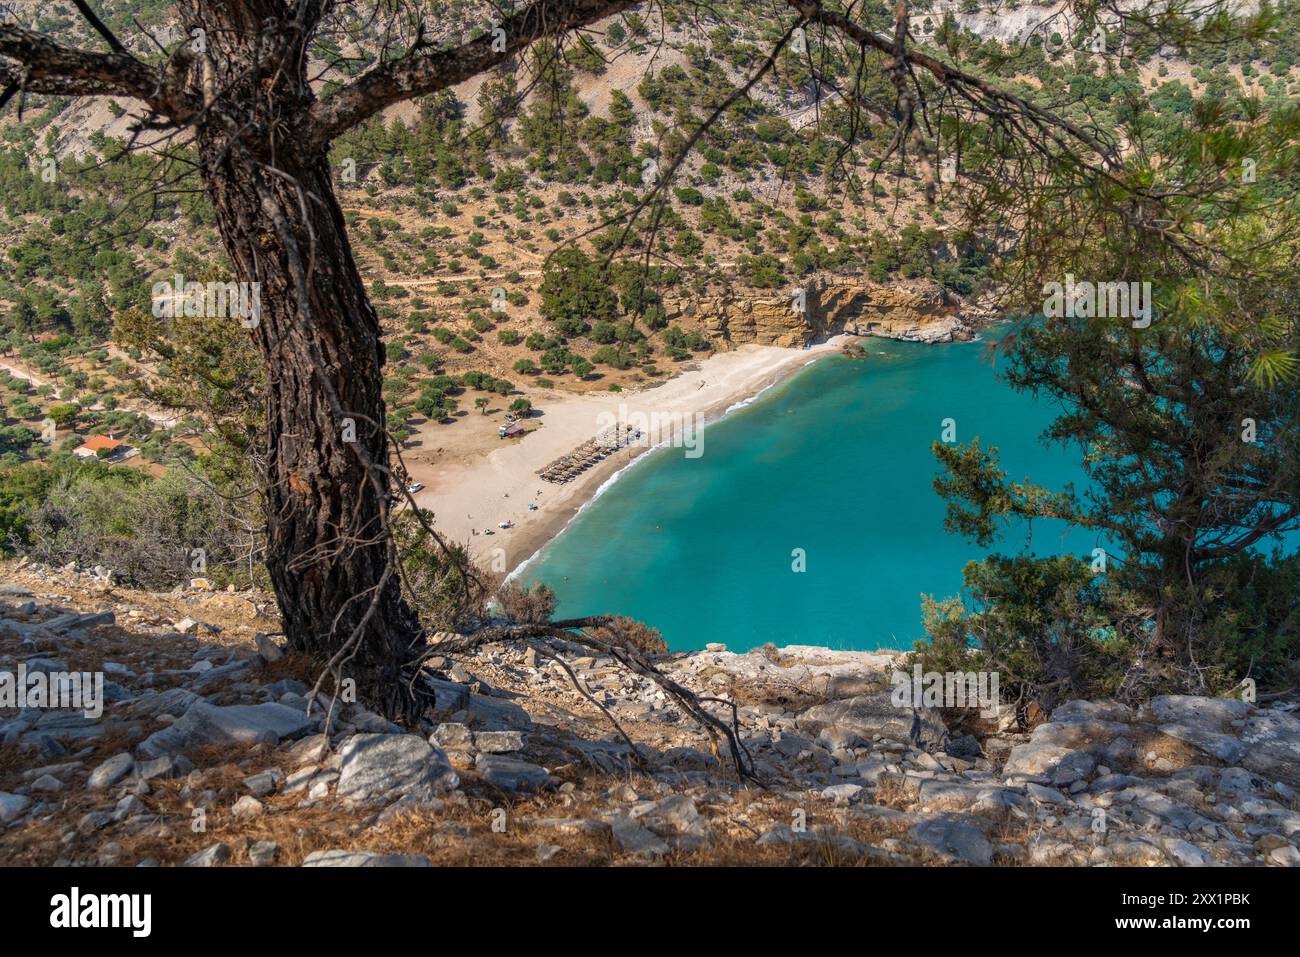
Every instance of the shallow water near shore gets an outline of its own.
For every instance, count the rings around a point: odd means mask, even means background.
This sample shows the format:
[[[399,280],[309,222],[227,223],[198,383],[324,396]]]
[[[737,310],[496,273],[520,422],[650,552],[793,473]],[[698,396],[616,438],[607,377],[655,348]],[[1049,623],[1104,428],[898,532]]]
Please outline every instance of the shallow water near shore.
[[[663,448],[645,457],[588,506],[523,573],[524,580],[545,582],[556,591],[560,617],[609,612],[628,615],[658,628],[673,649],[686,650],[721,641],[737,652],[766,643],[809,644],[851,649],[908,648],[921,636],[920,595],[946,597],[959,593],[963,565],[993,552],[1090,555],[1097,537],[1050,521],[1009,525],[991,549],[982,549],[943,529],[944,504],[931,486],[938,469],[930,444],[941,437],[943,419],[954,418],[958,443],[976,437],[1000,449],[1002,466],[1012,480],[1027,478],[1053,489],[1084,482],[1076,451],[1042,444],[1038,436],[1060,410],[1015,391],[999,380],[983,342],[927,345],[866,338],[867,359],[832,356],[818,361],[705,430],[702,456],[689,459],[680,448]],[[796,548],[805,556],[806,572],[793,571]]]

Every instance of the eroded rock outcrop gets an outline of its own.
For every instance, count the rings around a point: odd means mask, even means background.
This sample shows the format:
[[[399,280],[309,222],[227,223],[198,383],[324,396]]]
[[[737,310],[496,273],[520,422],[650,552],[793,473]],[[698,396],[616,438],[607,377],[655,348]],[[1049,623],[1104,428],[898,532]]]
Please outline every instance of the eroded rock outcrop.
[[[926,280],[912,280],[886,284],[862,282],[810,283],[803,287],[807,311],[797,310],[793,291],[770,295],[732,294],[699,297],[688,301],[666,302],[669,320],[684,318],[696,322],[713,341],[735,346],[748,343],[796,348],[810,342],[845,332],[917,341],[942,342],[971,338],[976,325],[990,317],[982,310],[951,299],[939,285]]]

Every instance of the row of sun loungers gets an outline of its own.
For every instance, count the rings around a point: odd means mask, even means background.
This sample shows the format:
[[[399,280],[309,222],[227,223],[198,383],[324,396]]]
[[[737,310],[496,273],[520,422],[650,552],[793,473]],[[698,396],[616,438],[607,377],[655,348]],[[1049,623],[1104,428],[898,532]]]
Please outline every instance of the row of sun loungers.
[[[570,453],[548,464],[536,473],[544,480],[558,484],[569,482],[640,436],[641,432],[624,425],[616,425],[605,430],[576,448]]]

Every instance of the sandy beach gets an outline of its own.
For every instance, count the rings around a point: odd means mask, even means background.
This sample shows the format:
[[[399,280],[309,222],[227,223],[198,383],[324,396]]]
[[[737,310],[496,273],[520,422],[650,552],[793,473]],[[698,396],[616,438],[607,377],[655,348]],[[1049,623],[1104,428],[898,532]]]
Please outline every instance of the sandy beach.
[[[501,409],[484,415],[471,412],[448,424],[425,423],[404,457],[411,478],[426,487],[414,496],[418,505],[434,512],[434,526],[451,540],[463,543],[483,567],[499,572],[512,572],[548,543],[613,475],[660,441],[686,445],[679,454],[689,454],[699,429],[723,416],[728,409],[786,378],[815,358],[838,351],[848,338],[841,336],[803,350],[751,345],[711,356],[672,378],[637,392],[586,394],[541,393],[533,401],[539,412],[522,421],[526,435],[502,440],[497,428],[506,422]],[[646,432],[640,443],[619,450],[566,484],[554,484],[540,479],[536,472],[622,419]],[[513,525],[505,530],[497,526],[505,521]]]

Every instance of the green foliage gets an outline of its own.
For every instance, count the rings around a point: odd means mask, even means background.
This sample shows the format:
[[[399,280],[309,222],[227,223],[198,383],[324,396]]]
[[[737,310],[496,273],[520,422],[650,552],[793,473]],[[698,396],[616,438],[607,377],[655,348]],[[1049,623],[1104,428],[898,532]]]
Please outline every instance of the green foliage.
[[[603,269],[580,249],[569,247],[555,253],[548,264],[541,287],[541,315],[571,328],[579,328],[586,323],[612,319],[617,316],[618,300]]]
[[[1001,647],[999,662],[1015,659],[1012,673],[1037,694],[1090,694],[1126,675],[1125,696],[1165,691],[1222,692],[1249,676],[1266,686],[1290,683],[1292,663],[1300,658],[1300,589],[1295,589],[1298,557],[1265,551],[1300,530],[1300,399],[1288,384],[1251,380],[1251,352],[1242,337],[1205,323],[1185,321],[1174,306],[1147,332],[1110,320],[1042,320],[1023,323],[1011,340],[1001,373],[1016,387],[1052,397],[1064,410],[1045,437],[1081,448],[1090,489],[1053,492],[1026,482],[1010,482],[999,467],[996,449],[934,445],[942,470],[934,488],[948,503],[945,526],[987,547],[1005,518],[1056,518],[1098,532],[1111,556],[1101,583],[1086,587],[1079,567],[1057,559],[992,559],[967,573],[967,586],[985,606],[946,618],[932,636],[945,641],[960,633]],[[1107,660],[1114,670],[1100,677],[1087,662]],[[1013,656],[1009,641],[1028,657]]]
[[[60,429],[70,426],[76,419],[80,409],[77,405],[69,403],[58,403],[48,407],[47,414]]]
[[[1010,701],[1035,700],[1048,710],[1073,697],[1109,696],[1121,693],[1121,681],[1143,646],[1145,625],[1135,606],[1109,578],[1093,574],[1088,563],[1069,555],[1040,558],[994,556],[984,561],[969,563],[963,571],[963,585],[969,604],[955,598],[940,602],[924,597],[921,616],[929,639],[917,643],[913,658],[927,671],[997,671],[1001,695]]]
[[[29,462],[6,468],[0,468],[0,555],[11,555],[27,550],[33,543],[31,525],[33,516],[47,496],[55,475],[52,469],[40,463]]]
[[[433,513],[421,509],[422,521],[408,511],[398,512],[394,519],[394,542],[401,559],[404,584],[423,623],[432,630],[458,630],[466,623],[466,616],[473,612],[468,599],[472,585],[470,561],[463,547],[453,542],[445,552],[426,531],[426,525],[432,525]]]
[[[0,518],[11,541],[21,544],[37,560],[58,566],[71,561],[86,565],[101,564],[112,569],[120,580],[140,587],[169,588],[191,576],[192,549],[203,548],[206,557],[208,578],[248,584],[243,556],[251,544],[246,530],[250,516],[237,514],[215,490],[211,479],[224,483],[224,478],[171,469],[155,480],[142,471],[65,459],[52,466],[28,464],[0,473]]]

